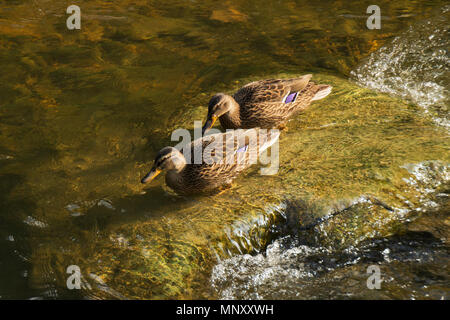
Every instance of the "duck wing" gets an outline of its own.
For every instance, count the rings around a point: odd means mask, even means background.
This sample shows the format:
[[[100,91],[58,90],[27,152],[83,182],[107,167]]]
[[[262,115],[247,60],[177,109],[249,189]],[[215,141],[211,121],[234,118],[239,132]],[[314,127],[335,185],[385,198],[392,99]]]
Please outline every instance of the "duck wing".
[[[240,173],[253,164],[257,162],[259,154],[272,145],[279,138],[279,132],[268,131],[257,129],[239,129],[221,133],[208,135],[194,141],[188,145],[186,145],[185,152],[191,152],[192,162],[186,165],[182,173],[183,189],[179,192],[186,193],[192,193],[215,189],[222,185],[231,183]],[[194,163],[195,152],[201,152],[202,158],[201,162]]]
[[[248,84],[243,87],[236,92],[233,97],[242,106],[248,104],[255,104],[267,102],[283,103],[287,99],[289,95],[303,90],[307,85],[313,75],[309,74],[299,78],[289,79],[272,79],[256,81]]]
[[[239,129],[205,136],[192,142],[190,146],[193,164],[189,165],[189,170],[192,176],[195,175],[195,180],[200,179],[208,180],[217,179],[226,179],[233,178],[248,167],[257,162],[259,155],[274,143],[275,143],[279,136],[279,132],[254,128],[255,129]],[[194,164],[195,155],[193,154],[197,152],[197,160],[200,153],[202,156],[201,163]]]
[[[225,133],[214,135],[212,142],[207,145],[203,152],[204,161],[213,165],[214,166],[224,166],[231,170],[235,170],[240,171],[257,162],[259,155],[273,144],[279,138],[279,131],[274,131],[256,128],[251,129],[240,129],[229,131]],[[208,137],[207,135],[204,139]]]

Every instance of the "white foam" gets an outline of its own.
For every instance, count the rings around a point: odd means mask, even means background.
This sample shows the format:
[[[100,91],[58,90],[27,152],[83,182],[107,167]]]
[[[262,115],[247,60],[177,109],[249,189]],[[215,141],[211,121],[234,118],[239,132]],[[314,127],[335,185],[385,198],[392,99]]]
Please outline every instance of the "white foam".
[[[409,100],[424,108],[425,112],[432,116],[436,124],[450,128],[450,119],[447,111],[450,105],[449,93],[450,81],[448,76],[450,61],[450,57],[447,51],[450,46],[450,39],[447,31],[450,27],[449,21],[445,18],[445,12],[449,10],[450,6],[446,6],[435,16],[429,20],[414,25],[398,36],[389,44],[372,53],[363,63],[350,73],[352,79],[362,86],[404,98]]]

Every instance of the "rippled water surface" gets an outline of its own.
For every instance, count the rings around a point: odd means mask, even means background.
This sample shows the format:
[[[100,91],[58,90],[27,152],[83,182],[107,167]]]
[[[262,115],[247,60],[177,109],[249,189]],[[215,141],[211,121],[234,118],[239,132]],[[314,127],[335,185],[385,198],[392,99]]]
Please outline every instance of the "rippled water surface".
[[[78,1],[82,14],[81,30],[69,31],[66,27],[68,1],[0,1],[0,298],[90,298],[113,299],[224,298],[260,299],[369,298],[417,298],[448,299],[449,236],[448,41],[448,8],[445,1],[378,1],[382,15],[381,30],[366,29],[366,8],[372,1],[140,1]],[[216,196],[179,197],[169,190],[161,177],[145,188],[139,182],[159,149],[171,144],[170,133],[177,128],[193,129],[193,120],[204,121],[208,99],[216,92],[232,92],[249,81],[265,78],[295,76],[312,72],[314,81],[333,85],[333,93],[290,121],[280,140],[280,170],[275,176],[261,176],[257,165],[236,180],[234,188]],[[380,290],[367,289],[367,266],[379,265],[384,279]],[[72,264],[81,267],[82,290],[68,290],[66,268]]]

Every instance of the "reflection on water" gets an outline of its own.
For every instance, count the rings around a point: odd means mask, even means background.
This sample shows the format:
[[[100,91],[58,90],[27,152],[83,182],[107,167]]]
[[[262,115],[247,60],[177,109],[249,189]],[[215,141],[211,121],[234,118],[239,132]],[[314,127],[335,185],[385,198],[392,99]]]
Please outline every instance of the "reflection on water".
[[[82,26],[80,31],[70,31],[65,28],[66,3],[35,0],[31,2],[9,1],[0,5],[0,275],[0,298],[208,298],[218,295],[209,285],[210,272],[218,260],[241,253],[260,253],[273,239],[272,227],[281,221],[286,199],[310,199],[315,207],[309,211],[312,220],[327,215],[331,206],[344,206],[363,194],[370,193],[399,208],[419,205],[420,193],[403,182],[410,175],[402,165],[429,160],[448,161],[446,134],[438,129],[412,105],[356,87],[345,80],[358,61],[388,42],[411,23],[429,17],[444,1],[379,2],[384,18],[382,30],[367,30],[362,18],[369,3],[341,1],[238,1],[217,3],[210,1],[81,1]],[[177,127],[193,128],[193,120],[203,120],[210,94],[221,91],[229,92],[249,81],[266,77],[297,75],[306,72],[314,72],[314,79],[334,86],[333,96],[314,104],[308,111],[292,121],[280,141],[283,151],[279,176],[260,177],[256,166],[240,179],[232,190],[219,197],[178,197],[165,187],[161,179],[144,190],[138,181],[158,150],[171,143],[169,134]],[[66,267],[73,264],[81,266],[84,289],[77,293],[66,289]],[[364,235],[367,229],[363,218],[346,221]],[[311,297],[320,296],[320,286],[311,283]],[[336,228],[335,239],[339,239],[349,231]],[[377,214],[395,221],[389,214],[381,210]]]

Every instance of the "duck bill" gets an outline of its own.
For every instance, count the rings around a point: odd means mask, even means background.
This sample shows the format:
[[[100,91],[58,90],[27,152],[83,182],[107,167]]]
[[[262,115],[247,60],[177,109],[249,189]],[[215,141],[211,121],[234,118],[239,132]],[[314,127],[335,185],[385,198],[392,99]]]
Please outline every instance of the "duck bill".
[[[210,129],[214,124],[217,121],[218,117],[216,116],[211,116],[213,117],[209,117],[205,123],[202,129],[202,135],[204,135],[206,131]]]
[[[161,171],[161,170],[153,168],[152,168],[150,172],[143,178],[142,177],[141,183],[145,184],[153,180]]]

